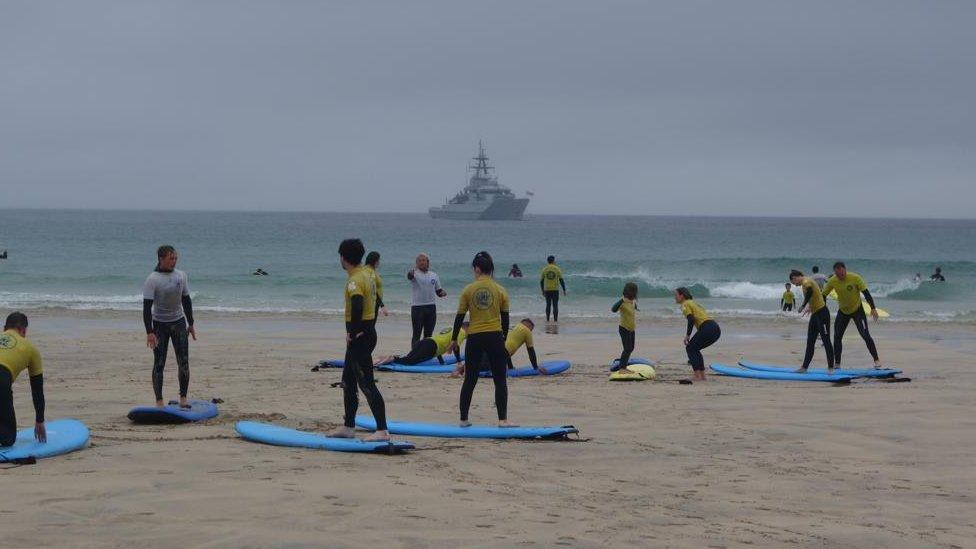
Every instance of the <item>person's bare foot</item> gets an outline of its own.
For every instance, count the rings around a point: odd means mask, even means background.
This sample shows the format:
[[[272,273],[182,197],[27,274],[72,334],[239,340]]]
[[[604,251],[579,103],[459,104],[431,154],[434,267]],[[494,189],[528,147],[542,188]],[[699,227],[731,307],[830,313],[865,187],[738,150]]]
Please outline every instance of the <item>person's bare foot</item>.
[[[388,430],[384,430],[382,431],[377,431],[366,437],[363,440],[367,442],[386,442],[390,441],[390,435]]]
[[[166,405],[164,401],[160,399],[156,401],[156,407],[159,408],[165,408]]]
[[[349,427],[343,426],[326,433],[326,436],[333,438],[355,438],[355,430]]]
[[[807,373],[807,368],[801,368],[794,370],[794,373],[805,374]]]
[[[459,426],[463,428],[470,427],[472,426],[472,423],[468,420],[463,420],[459,421]]]
[[[628,374],[634,374],[637,373],[627,367],[625,366],[621,366],[617,371],[617,373]]]
[[[874,368],[877,369],[884,369],[884,367],[879,359],[874,362]]]
[[[192,407],[189,403],[187,397],[180,397],[179,406],[182,409],[189,409]]]
[[[505,420],[499,420],[498,425],[498,427],[503,428],[510,428],[519,427],[519,425],[509,422],[511,421]]]

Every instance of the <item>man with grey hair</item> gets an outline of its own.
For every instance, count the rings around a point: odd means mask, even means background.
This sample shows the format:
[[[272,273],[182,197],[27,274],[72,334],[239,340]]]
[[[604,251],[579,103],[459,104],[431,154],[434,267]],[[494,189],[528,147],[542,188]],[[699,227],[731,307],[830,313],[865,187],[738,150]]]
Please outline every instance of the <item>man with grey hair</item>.
[[[430,270],[430,259],[428,254],[420,253],[415,260],[415,268],[408,271],[406,275],[412,286],[411,314],[412,328],[411,348],[417,344],[422,338],[429,338],[433,333],[436,323],[436,297],[444,298],[447,294],[441,286],[438,275]]]

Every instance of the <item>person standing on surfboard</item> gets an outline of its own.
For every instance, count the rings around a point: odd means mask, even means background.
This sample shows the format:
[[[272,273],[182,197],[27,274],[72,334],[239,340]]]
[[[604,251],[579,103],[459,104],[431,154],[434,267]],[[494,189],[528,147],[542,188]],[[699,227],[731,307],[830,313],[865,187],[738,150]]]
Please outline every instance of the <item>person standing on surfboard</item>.
[[[468,416],[473,393],[479,378],[479,367],[484,361],[488,362],[493,377],[496,409],[499,427],[512,427],[507,418],[507,371],[508,354],[505,347],[505,342],[509,329],[509,300],[507,291],[493,279],[494,267],[493,260],[488,252],[482,251],[473,258],[472,265],[475,280],[466,286],[460,297],[451,340],[451,350],[457,349],[458,336],[466,316],[470,313],[470,321],[465,352],[465,359],[469,366],[460,365],[458,373],[464,374],[460,397],[460,425],[465,428],[471,425]]]
[[[803,364],[796,372],[805,374],[812,360],[816,341],[818,337],[822,340],[827,357],[828,365],[828,373],[833,373],[834,365],[834,355],[833,348],[830,338],[830,313],[820,289],[816,282],[812,278],[806,277],[800,270],[792,270],[789,276],[790,282],[794,285],[802,288],[804,300],[800,308],[800,316],[810,314],[805,354]]]
[[[674,294],[675,302],[681,306],[682,313],[687,319],[687,326],[686,335],[683,340],[690,363],[693,369],[693,381],[705,381],[705,374],[704,361],[701,350],[714,344],[721,337],[721,331],[719,325],[709,317],[705,310],[693,300],[693,296],[686,287],[678,287]],[[697,328],[697,333],[692,337],[693,328]]]
[[[189,363],[188,359],[189,337],[196,340],[191,298],[186,273],[175,268],[179,257],[175,248],[164,244],[157,249],[157,266],[147,278],[143,287],[143,317],[147,338],[147,346],[153,350],[154,357],[152,381],[157,408],[165,407],[163,397],[163,373],[171,340],[173,345],[178,367],[179,393],[179,407],[186,409],[192,408],[187,399],[189,380]]]
[[[365,268],[373,281],[376,293],[375,312],[378,316],[379,311],[385,316],[389,316],[383,300],[383,282],[381,277],[378,272],[380,261],[380,252],[372,251],[366,255],[365,264]]]
[[[41,356],[36,348],[26,337],[28,325],[28,317],[18,311],[7,316],[3,332],[0,336],[0,447],[13,445],[16,441],[17,427],[12,390],[12,384],[23,370],[28,370],[33,403],[35,411],[35,439],[39,442],[46,442],[45,411],[45,401],[43,387],[43,373]]]
[[[622,345],[622,352],[616,365],[611,367],[611,371],[632,372],[627,368],[636,342],[636,319],[638,288],[637,284],[633,282],[626,282],[622,292],[622,298],[611,307],[611,311],[619,314],[619,322],[618,331]]]
[[[374,281],[361,262],[365,253],[365,247],[361,239],[346,239],[341,242],[338,251],[342,268],[348,273],[344,293],[346,333],[346,350],[342,378],[343,385],[344,425],[327,435],[338,438],[355,438],[355,420],[359,405],[358,392],[363,392],[377,425],[376,431],[364,440],[373,442],[389,440],[384,400],[375,382],[371,355],[377,344],[375,299],[376,293]]]
[[[558,322],[559,309],[558,308],[560,285],[564,296],[566,293],[566,287],[561,269],[555,263],[555,256],[551,255],[547,257],[547,265],[540,271],[540,287],[546,302],[546,321],[550,322],[550,314],[554,322]]]
[[[828,296],[832,290],[836,292],[839,308],[835,317],[834,330],[834,358],[835,367],[841,368],[841,360],[843,337],[850,321],[853,320],[856,328],[864,341],[877,369],[881,370],[882,366],[875,343],[869,331],[867,319],[861,300],[862,293],[871,310],[871,316],[874,321],[878,321],[879,315],[878,310],[863,278],[856,273],[847,271],[845,263],[840,260],[833,265],[834,275],[829,278],[822,290],[823,297]]]
[[[431,337],[420,340],[406,356],[391,355],[375,361],[374,366],[385,365],[395,363],[405,365],[416,365],[427,361],[436,358],[441,365],[445,364],[443,357],[451,346],[451,338],[453,334],[453,327],[444,329]],[[467,335],[466,331],[470,323],[464,322],[458,337],[458,345],[466,339]],[[459,347],[453,349],[456,364],[462,363],[459,353]]]

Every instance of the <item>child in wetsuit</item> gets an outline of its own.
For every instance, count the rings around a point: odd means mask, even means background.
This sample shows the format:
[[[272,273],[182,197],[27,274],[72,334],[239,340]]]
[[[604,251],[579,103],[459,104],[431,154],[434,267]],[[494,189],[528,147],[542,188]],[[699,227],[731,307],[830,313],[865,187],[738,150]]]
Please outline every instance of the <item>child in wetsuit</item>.
[[[787,312],[792,311],[795,303],[795,296],[792,291],[790,283],[786,283],[784,292],[781,299],[781,307],[782,311]]]
[[[636,283],[629,282],[624,285],[621,299],[612,306],[611,311],[619,313],[620,320],[618,330],[621,340],[623,349],[617,364],[612,370],[618,370],[627,371],[628,364],[635,347],[636,333],[636,319],[638,288]]]

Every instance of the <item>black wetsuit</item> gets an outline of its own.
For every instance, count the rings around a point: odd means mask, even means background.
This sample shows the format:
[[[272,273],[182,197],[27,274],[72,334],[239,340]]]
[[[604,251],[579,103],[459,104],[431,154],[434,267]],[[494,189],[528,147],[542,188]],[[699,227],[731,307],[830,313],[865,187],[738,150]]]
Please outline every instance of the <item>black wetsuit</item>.
[[[835,366],[840,368],[843,343],[843,337],[850,321],[853,320],[858,332],[864,341],[873,360],[878,361],[879,357],[876,345],[870,333],[868,325],[867,316],[862,306],[859,305],[857,309],[853,314],[849,315],[840,310],[836,314],[834,328],[834,346]],[[867,290],[864,291],[865,298],[869,305],[872,309],[876,308],[873,298]]]
[[[377,424],[377,431],[387,430],[387,426],[384,400],[375,383],[372,355],[377,343],[377,334],[375,328],[375,320],[362,320],[364,308],[364,298],[357,294],[351,298],[352,309],[351,313],[352,320],[346,323],[346,330],[353,340],[347,344],[342,378],[344,403],[344,425],[349,428],[355,428],[355,419],[359,404],[358,391],[362,391]]]
[[[486,361],[492,373],[496,408],[499,421],[507,420],[507,366],[510,358],[505,347],[505,341],[509,328],[510,319],[507,311],[501,313],[502,331],[474,333],[467,336],[465,351],[467,365],[460,395],[460,421],[467,421],[471,402],[476,385],[480,376],[481,365]],[[452,340],[456,340],[465,315],[460,313],[456,318]]]
[[[16,441],[17,427],[12,389],[13,378],[10,372],[6,367],[0,366],[0,447],[12,445]],[[43,373],[30,377],[30,383],[35,412],[35,422],[40,423],[44,422],[45,403],[43,389]]]
[[[170,341],[172,341],[178,366],[179,392],[181,397],[186,397],[188,392],[189,378],[189,360],[188,356],[189,344],[187,327],[193,325],[192,301],[189,295],[183,295],[182,300],[182,305],[185,318],[170,322],[154,321],[152,317],[153,299],[144,299],[143,315],[144,325],[146,332],[156,334],[157,344],[153,350],[154,360],[152,375],[153,388],[157,401],[162,400],[163,374]]]
[[[691,337],[686,348],[687,355],[694,371],[704,371],[704,360],[701,351],[715,343],[721,337],[721,331],[719,325],[713,320],[709,319],[702,323],[693,337]],[[693,316],[689,315],[686,335],[691,336],[694,325],[694,321]]]
[[[812,361],[814,353],[816,341],[818,337],[822,340],[827,357],[829,369],[834,367],[834,351],[830,336],[830,314],[829,310],[826,306],[811,314],[808,325],[808,334],[804,358],[802,368],[807,369]],[[809,302],[811,296],[811,292],[805,291],[804,294],[805,298],[803,304],[800,308],[801,312]]]
[[[413,346],[423,338],[429,338],[433,333],[436,323],[436,305],[432,304],[428,305],[411,306],[411,314],[412,330],[411,345]]]
[[[624,368],[629,365],[630,358],[635,348],[636,340],[636,332],[623,327],[624,326],[618,326],[618,331],[622,344],[622,352],[618,361],[619,368]]]

